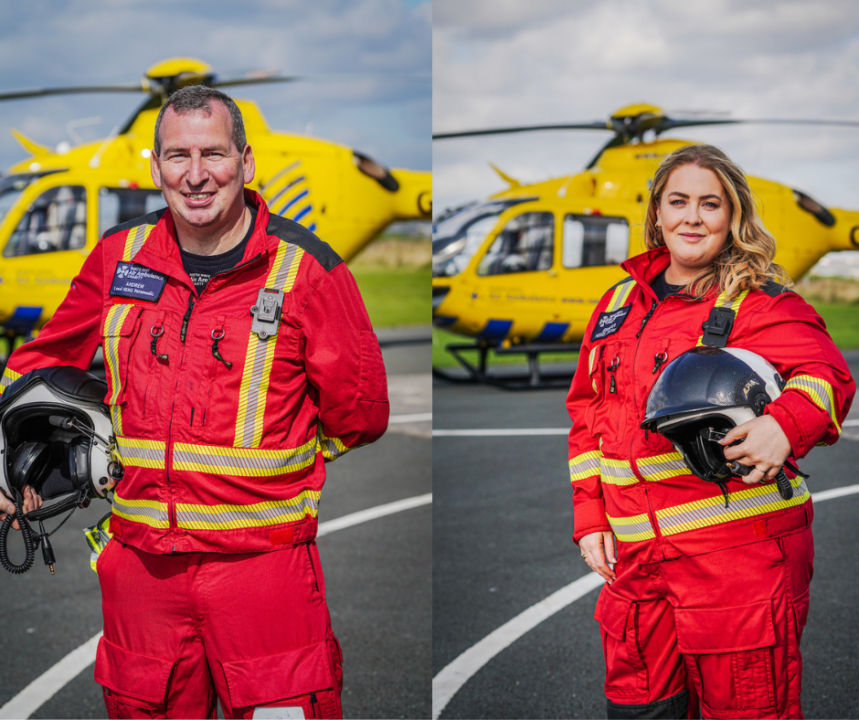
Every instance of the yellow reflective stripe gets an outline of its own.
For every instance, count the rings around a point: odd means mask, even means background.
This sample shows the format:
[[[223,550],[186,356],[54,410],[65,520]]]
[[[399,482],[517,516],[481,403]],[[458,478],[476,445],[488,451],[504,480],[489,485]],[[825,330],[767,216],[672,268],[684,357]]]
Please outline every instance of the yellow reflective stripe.
[[[790,379],[785,386],[785,390],[791,389],[801,391],[807,394],[812,401],[829,415],[839,434],[842,432],[836,416],[834,394],[831,384],[824,379],[808,375],[800,375]]]
[[[615,517],[607,516],[613,531],[618,540],[624,542],[632,542],[646,540],[655,538],[655,533],[647,513],[634,516],[626,517]]]
[[[12,370],[7,367],[4,370],[2,377],[0,380],[0,396],[4,392],[7,387],[23,375]]]
[[[189,529],[226,530],[274,525],[303,520],[306,516],[317,517],[320,491],[305,490],[294,497],[282,500],[265,502],[248,505],[214,505],[176,504],[177,526]]]
[[[247,349],[240,391],[234,442],[235,447],[257,448],[261,442],[266,402],[270,381],[270,376],[277,336],[263,340],[251,332]],[[281,290],[286,293],[292,290],[304,251],[295,245],[279,242],[273,263],[266,281],[266,288]]]
[[[133,306],[132,304],[118,304],[113,306],[108,310],[105,320],[103,331],[103,352],[105,361],[106,371],[109,376],[113,390],[108,400],[110,408],[114,431],[118,435],[122,433],[122,427],[121,412],[117,402],[121,389],[121,380],[119,370],[119,357],[118,352],[120,340],[120,334],[122,326]]]
[[[693,474],[691,470],[686,464],[682,455],[678,451],[665,454],[637,459],[636,462],[639,472],[646,481],[658,481],[673,477]]]
[[[738,314],[740,306],[750,292],[749,290],[743,290],[732,300],[728,299],[727,293],[723,291],[719,295],[713,307],[718,307],[730,309],[736,314]],[[698,338],[697,346],[703,346],[703,334]]]
[[[611,312],[618,309],[624,305],[628,298],[635,284],[634,280],[632,278],[628,278],[615,288],[610,301],[604,312]]]
[[[631,485],[638,482],[629,462],[624,460],[601,458],[601,467],[600,471],[602,483],[617,485]]]
[[[117,436],[117,444],[122,464],[128,467],[141,467],[155,469],[165,469],[166,443],[157,441]]]
[[[599,451],[590,451],[581,454],[569,460],[570,480],[573,482],[594,476],[600,476],[601,454]]]
[[[143,245],[154,227],[154,225],[142,225],[129,229],[123,251],[122,259],[125,263],[132,261],[134,257]]]
[[[126,500],[122,498],[115,492],[112,509],[113,514],[130,521],[142,523],[154,528],[169,528],[168,508],[167,504],[148,500]]]
[[[239,403],[234,446],[247,448],[258,447],[261,441],[266,398],[276,342],[276,338],[268,340],[262,340],[256,335],[252,333],[249,340],[243,375],[240,387]]]
[[[802,477],[797,477],[791,481],[794,488],[794,497],[787,502],[780,496],[775,482],[729,493],[729,505],[726,509],[724,498],[721,494],[710,498],[663,509],[656,512],[657,521],[662,535],[667,536],[768,513],[807,502],[811,495]]]
[[[266,287],[281,290],[286,293],[291,291],[297,275],[297,271],[304,253],[304,250],[295,245],[281,242],[267,280]]]
[[[336,459],[350,450],[338,437],[327,437],[320,431],[318,434],[318,447],[321,451],[325,459],[330,460]]]
[[[316,439],[313,439],[295,449],[283,449],[265,450],[245,448],[236,448],[178,443],[174,444],[172,468],[176,471],[197,472],[230,476],[253,477],[270,477],[298,471],[313,464],[316,454]]]

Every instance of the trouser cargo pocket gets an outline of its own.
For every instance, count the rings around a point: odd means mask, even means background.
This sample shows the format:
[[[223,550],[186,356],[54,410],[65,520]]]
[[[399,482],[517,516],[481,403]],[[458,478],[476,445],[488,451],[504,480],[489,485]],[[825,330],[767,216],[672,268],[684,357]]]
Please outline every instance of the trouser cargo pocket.
[[[776,713],[774,666],[774,648],[776,644],[776,634],[771,600],[739,606],[716,608],[675,608],[678,646],[686,658],[687,668],[701,691],[702,714],[706,717],[756,718]]]
[[[342,716],[339,687],[334,660],[331,656],[332,647],[325,641],[280,654],[221,663],[227,683],[231,712],[225,707],[225,714],[245,718],[338,718]]]

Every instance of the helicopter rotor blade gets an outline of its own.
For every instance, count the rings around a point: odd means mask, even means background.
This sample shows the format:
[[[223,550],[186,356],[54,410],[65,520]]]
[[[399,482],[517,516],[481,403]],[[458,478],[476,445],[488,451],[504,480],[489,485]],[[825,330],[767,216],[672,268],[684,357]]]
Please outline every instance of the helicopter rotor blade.
[[[338,82],[368,79],[389,81],[408,82],[425,82],[430,80],[430,75],[389,73],[360,73],[326,74],[292,75],[288,76],[260,73],[255,76],[232,78],[217,78],[209,84],[213,87],[225,87],[258,84],[296,82]]]
[[[610,131],[614,129],[604,121],[597,121],[590,123],[571,123],[544,125],[528,126],[520,126],[490,129],[465,131],[433,134],[431,139],[446,139],[475,136],[506,134],[525,132],[552,130],[568,130],[573,129],[596,130]]]
[[[16,91],[4,92],[0,93],[0,101],[6,100],[21,99],[53,95],[108,92],[144,92],[147,90],[139,83],[135,84],[110,86],[84,86],[57,88],[23,89]]]
[[[708,125],[745,124],[797,125],[812,125],[838,127],[859,127],[859,121],[816,119],[786,119],[782,118],[758,119],[703,119],[675,120],[668,118],[663,118],[654,129],[657,135],[674,128]]]

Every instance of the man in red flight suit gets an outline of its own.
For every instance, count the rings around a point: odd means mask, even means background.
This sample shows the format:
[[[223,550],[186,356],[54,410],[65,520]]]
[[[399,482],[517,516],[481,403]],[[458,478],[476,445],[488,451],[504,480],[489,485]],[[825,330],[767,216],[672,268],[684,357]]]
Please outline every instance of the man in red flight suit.
[[[38,337],[11,356],[0,390],[31,369],[58,364],[87,368],[99,346],[103,346],[113,427],[126,474],[116,487],[110,528],[114,536],[96,562],[103,595],[104,631],[94,668],[111,717],[216,717],[216,694],[227,717],[341,717],[342,657],[331,627],[316,544],[317,510],[325,475],[324,462],[379,438],[386,429],[388,414],[386,379],[379,346],[352,275],[332,249],[299,224],[271,214],[261,196],[243,187],[253,180],[255,167],[238,108],[224,93],[195,85],[175,93],[163,107],[156,126],[151,168],[155,184],[162,189],[168,208],[110,229],[88,258],[62,306]]]

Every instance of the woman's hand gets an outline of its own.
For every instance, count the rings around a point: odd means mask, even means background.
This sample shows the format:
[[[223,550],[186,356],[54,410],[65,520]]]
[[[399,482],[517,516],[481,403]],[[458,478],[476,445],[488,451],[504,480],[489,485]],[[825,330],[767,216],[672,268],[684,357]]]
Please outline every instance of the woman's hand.
[[[733,428],[720,442],[724,446],[724,454],[727,460],[736,462],[754,468],[748,475],[742,478],[745,483],[752,484],[775,478],[791,451],[790,443],[777,421],[769,415],[763,415]],[[743,440],[740,444],[729,448],[729,444],[738,440]]]
[[[579,541],[579,545],[583,557],[590,568],[609,583],[616,579],[616,575],[612,566],[616,563],[617,559],[614,536],[611,531],[600,531],[583,536]]]
[[[41,497],[29,486],[25,486],[24,491],[24,502],[22,512],[25,514],[34,510],[42,507],[43,502]],[[0,509],[4,510],[0,515],[0,523],[10,514],[15,512],[15,505],[0,493]],[[16,530],[21,530],[18,521],[14,520],[11,526]]]

